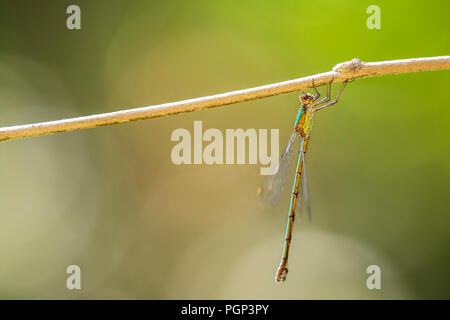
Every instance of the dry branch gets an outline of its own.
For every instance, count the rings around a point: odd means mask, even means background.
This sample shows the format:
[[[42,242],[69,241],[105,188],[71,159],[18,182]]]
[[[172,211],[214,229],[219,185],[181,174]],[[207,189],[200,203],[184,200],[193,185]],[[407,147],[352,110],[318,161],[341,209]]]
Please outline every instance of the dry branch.
[[[130,109],[114,112],[62,120],[0,128],[0,141],[22,138],[83,129],[144,119],[216,107],[277,95],[311,88],[313,79],[316,86],[327,84],[333,79],[333,83],[359,78],[370,77],[382,75],[435,70],[450,69],[450,56],[434,57],[376,62],[361,62],[358,58],[337,65],[329,72],[268,85],[198,98],[151,106]]]

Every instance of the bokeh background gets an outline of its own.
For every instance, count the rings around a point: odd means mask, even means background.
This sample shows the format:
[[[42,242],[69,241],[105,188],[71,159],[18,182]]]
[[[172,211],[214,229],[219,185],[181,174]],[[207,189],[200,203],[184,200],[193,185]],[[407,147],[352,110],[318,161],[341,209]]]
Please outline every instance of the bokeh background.
[[[172,131],[180,127],[193,131],[193,120],[203,120],[203,128],[280,128],[280,150],[289,138],[298,107],[298,92],[214,109],[86,130],[0,143],[0,297],[8,299],[210,299],[299,299],[303,298],[376,299],[450,298],[450,147],[449,70],[363,79],[349,84],[339,105],[316,116],[308,157],[310,193],[314,220],[297,219],[288,280],[280,286],[272,280],[281,255],[289,198],[288,191],[277,209],[260,209],[255,191],[262,181],[258,165],[174,165],[170,160]],[[277,82],[328,71],[336,64],[356,57],[368,61],[449,55],[449,1],[186,1],[72,0],[48,1],[0,0],[0,126],[25,124],[175,101]],[[382,290],[366,289],[366,267],[374,263],[382,267]],[[66,267],[72,264],[81,266],[82,290],[66,290]],[[66,8],[73,3],[81,6],[81,30],[66,29]],[[374,3],[381,7],[381,30],[368,30],[366,8]]]

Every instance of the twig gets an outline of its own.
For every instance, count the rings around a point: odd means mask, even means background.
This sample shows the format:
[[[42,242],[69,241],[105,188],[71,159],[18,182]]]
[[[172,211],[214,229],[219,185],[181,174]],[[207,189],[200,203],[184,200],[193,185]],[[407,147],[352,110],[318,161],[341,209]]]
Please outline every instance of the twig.
[[[268,85],[198,98],[163,104],[82,117],[32,124],[0,128],[0,141],[22,138],[83,129],[138,120],[216,107],[277,95],[311,88],[313,79],[316,86],[327,84],[333,79],[333,83],[341,82],[346,80],[383,75],[422,71],[427,71],[443,69],[450,69],[450,56],[434,57],[376,62],[361,62],[358,58],[337,65],[329,72]]]

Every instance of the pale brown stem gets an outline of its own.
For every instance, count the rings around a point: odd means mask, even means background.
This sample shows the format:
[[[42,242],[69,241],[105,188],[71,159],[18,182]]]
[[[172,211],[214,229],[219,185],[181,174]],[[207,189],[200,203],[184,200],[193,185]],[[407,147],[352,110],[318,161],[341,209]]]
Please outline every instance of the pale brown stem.
[[[329,72],[267,85],[220,94],[158,105],[130,109],[108,113],[40,123],[0,128],[0,141],[15,139],[90,128],[107,125],[157,117],[227,105],[301,90],[313,87],[312,80],[316,86],[328,84],[333,78],[333,83],[359,78],[401,73],[450,69],[450,56],[441,56],[439,57],[422,58],[375,62],[363,62],[357,59],[338,64]]]

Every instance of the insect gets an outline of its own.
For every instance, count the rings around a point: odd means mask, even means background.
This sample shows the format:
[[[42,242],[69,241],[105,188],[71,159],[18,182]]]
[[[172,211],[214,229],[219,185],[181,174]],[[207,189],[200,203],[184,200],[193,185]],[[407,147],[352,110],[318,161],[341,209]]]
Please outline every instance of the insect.
[[[304,207],[311,219],[311,210],[307,187],[307,179],[305,163],[305,157],[310,137],[310,133],[312,121],[315,112],[327,108],[336,104],[339,100],[348,81],[344,81],[335,99],[330,102],[331,98],[331,89],[332,79],[327,87],[327,96],[319,101],[320,94],[315,86],[313,80],[312,85],[315,91],[315,96],[309,93],[301,94],[300,99],[301,105],[294,126],[294,130],[282,155],[278,164],[278,169],[277,173],[269,177],[265,184],[258,189],[258,194],[263,197],[265,202],[274,205],[279,202],[291,164],[296,137],[300,137],[299,152],[291,195],[289,211],[283,251],[281,261],[276,273],[275,278],[276,282],[285,282],[288,271],[288,259],[292,238],[293,228],[297,207]],[[302,188],[300,189],[300,180],[302,180]],[[302,194],[298,194],[300,190]]]

